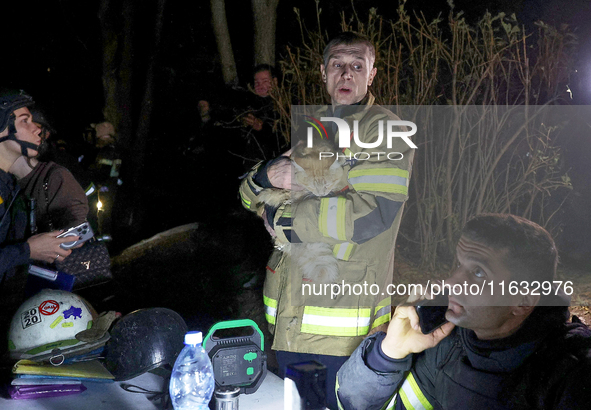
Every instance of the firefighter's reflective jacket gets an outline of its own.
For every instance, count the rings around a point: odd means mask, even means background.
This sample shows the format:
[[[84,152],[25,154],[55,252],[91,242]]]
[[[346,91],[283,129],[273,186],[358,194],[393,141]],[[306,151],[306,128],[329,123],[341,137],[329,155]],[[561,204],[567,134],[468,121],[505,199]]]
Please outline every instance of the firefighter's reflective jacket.
[[[338,287],[307,282],[297,270],[291,267],[289,255],[276,250],[268,263],[264,291],[264,302],[267,320],[274,335],[273,350],[341,356],[350,355],[372,328],[390,322],[391,302],[387,287],[393,280],[393,266],[396,240],[404,203],[408,197],[409,181],[414,150],[401,138],[392,138],[392,147],[388,149],[384,131],[381,145],[370,148],[361,148],[351,136],[350,147],[341,149],[347,160],[346,173],[348,189],[335,196],[309,198],[296,203],[283,205],[275,213],[272,223],[277,236],[284,241],[311,243],[320,242],[329,243],[339,264]],[[378,140],[380,127],[385,127],[387,120],[401,120],[389,110],[373,104],[374,98],[369,94],[366,105],[339,106],[334,113],[331,106],[319,107],[313,118],[337,117],[345,120],[353,132],[357,120],[359,140],[365,145]],[[256,174],[262,169],[262,165],[254,168],[244,179],[239,189],[243,207],[255,212],[259,211],[261,205],[256,197],[264,188]],[[325,121],[323,125],[328,137],[338,144],[339,134],[335,122]]]
[[[591,330],[583,324],[566,322],[569,314],[567,306],[538,306],[515,333],[506,338],[480,341],[472,330],[457,327],[435,347],[402,359],[380,358],[385,355],[380,347],[385,334],[381,332],[366,338],[338,372],[337,385],[340,410],[368,409],[409,410],[471,409],[504,410],[547,409],[558,410],[591,408],[591,389],[588,375],[591,370]]]

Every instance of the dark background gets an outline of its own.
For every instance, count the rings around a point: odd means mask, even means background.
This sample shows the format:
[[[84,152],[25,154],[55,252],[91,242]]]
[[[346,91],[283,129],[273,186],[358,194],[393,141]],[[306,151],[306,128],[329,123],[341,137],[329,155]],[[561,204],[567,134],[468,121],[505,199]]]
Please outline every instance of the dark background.
[[[202,99],[232,99],[232,93],[223,83],[210,17],[209,0],[191,2],[169,0],[166,5],[161,52],[156,70],[154,103],[144,178],[140,181],[125,181],[121,189],[129,189],[130,184],[141,183],[149,199],[142,204],[147,214],[140,229],[131,234],[119,233],[114,239],[113,250],[117,252],[129,245],[158,232],[189,222],[223,223],[226,212],[240,212],[236,193],[238,178],[224,179],[220,177],[226,165],[222,160],[214,170],[181,154],[190,139],[198,134],[199,120],[197,102]],[[47,0],[25,2],[6,2],[1,6],[2,22],[2,85],[25,89],[47,113],[58,132],[58,136],[70,142],[73,148],[81,140],[82,132],[89,124],[103,121],[103,108],[101,28],[98,13],[100,0]],[[541,19],[550,24],[570,24],[579,36],[580,50],[571,88],[577,104],[588,104],[591,100],[591,19],[590,2],[583,0],[533,0],[469,1],[455,1],[456,10],[463,10],[467,19],[473,23],[487,10],[494,14],[502,10],[507,14],[516,13],[519,21],[531,30],[535,20]],[[253,28],[250,1],[226,1],[226,12],[241,87],[246,87],[252,78],[253,56]],[[292,8],[299,8],[306,24],[313,29],[316,25],[316,3],[312,0],[280,0],[277,12],[276,49],[278,61],[288,45],[298,45],[301,41],[299,27]],[[348,17],[355,11],[363,18],[370,7],[376,7],[379,15],[395,20],[398,2],[383,0],[360,0],[349,2],[321,0],[321,25],[329,34],[340,31],[340,14],[343,10]],[[136,45],[133,50],[135,82],[132,91],[140,100],[143,92],[146,64],[154,24],[155,0],[141,1],[135,29]],[[565,145],[567,157],[571,164],[580,201],[587,204],[591,197],[587,188],[591,179],[587,157],[591,152],[588,141],[578,141],[574,147]],[[591,225],[585,210],[571,213],[579,219],[567,218],[565,232],[569,248],[590,248],[586,235]],[[405,7],[433,19],[440,13],[447,15],[449,9],[446,1],[408,0]],[[231,133],[219,136],[219,147],[232,145]],[[138,116],[138,103],[132,115]]]
[[[3,48],[4,60],[2,64],[3,85],[20,86],[34,96],[38,103],[49,111],[60,134],[72,137],[79,134],[89,123],[102,121],[103,94],[101,78],[102,68],[101,32],[98,17],[99,1],[52,0],[44,1],[35,0],[26,3],[8,2],[2,6]],[[172,107],[176,113],[195,112],[195,104],[203,96],[224,91],[210,16],[209,1],[184,2],[170,0],[166,6],[163,36],[163,55],[158,71],[156,103],[161,111],[166,107]],[[469,21],[476,21],[487,10],[494,14],[503,10],[506,14],[516,13],[519,21],[531,29],[537,19],[553,24],[568,24],[575,28],[581,43],[579,76],[584,78],[579,90],[573,89],[576,95],[585,94],[585,104],[591,89],[591,52],[588,38],[591,33],[591,3],[585,0],[529,0],[471,1],[455,1],[456,10],[462,10]],[[252,12],[249,1],[234,1],[226,0],[226,11],[240,81],[243,86],[251,80],[251,72],[254,64]],[[277,12],[276,44],[278,60],[287,44],[300,44],[300,33],[293,9],[299,7],[307,25],[312,28],[316,26],[315,0],[280,0]],[[397,1],[387,0],[355,0],[354,7],[348,2],[321,0],[320,5],[322,26],[328,33],[339,32],[341,10],[350,16],[353,10],[363,17],[370,7],[376,7],[379,14],[387,18],[396,18]],[[430,18],[449,10],[445,1],[410,0],[406,4],[407,8],[423,14]],[[136,35],[147,37],[152,28],[153,1],[148,0],[142,9],[145,14],[137,17],[139,21],[145,23],[145,33],[138,26]],[[141,46],[151,44],[140,40],[133,52],[140,66],[146,50]],[[170,132],[188,134],[187,128],[179,126],[169,127]]]

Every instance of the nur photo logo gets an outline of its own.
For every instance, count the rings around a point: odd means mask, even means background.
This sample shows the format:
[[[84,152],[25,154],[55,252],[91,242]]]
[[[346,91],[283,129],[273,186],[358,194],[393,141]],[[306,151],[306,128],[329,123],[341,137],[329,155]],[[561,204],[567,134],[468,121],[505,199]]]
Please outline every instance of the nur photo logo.
[[[336,117],[321,117],[320,120],[305,114],[305,122],[310,125],[307,129],[307,148],[313,147],[314,133],[315,129],[321,139],[329,139],[324,123],[328,121],[334,122],[337,126],[338,130],[338,146],[349,160],[354,159],[359,160],[370,159],[370,154],[385,155],[388,159],[399,160],[403,158],[403,154],[398,152],[374,152],[370,153],[366,151],[362,152],[354,153],[350,151],[352,140],[360,149],[372,149],[382,146],[385,138],[387,148],[392,149],[394,138],[400,138],[407,144],[409,148],[415,149],[418,147],[411,141],[410,137],[416,133],[418,127],[413,122],[400,120],[378,120],[378,136],[376,140],[369,142],[364,142],[359,134],[359,121],[353,120],[353,131],[351,131],[349,124],[343,119]],[[320,152],[320,159],[336,155],[331,152]],[[407,131],[400,131],[401,127],[407,127],[411,129]],[[337,158],[342,154],[337,153]]]

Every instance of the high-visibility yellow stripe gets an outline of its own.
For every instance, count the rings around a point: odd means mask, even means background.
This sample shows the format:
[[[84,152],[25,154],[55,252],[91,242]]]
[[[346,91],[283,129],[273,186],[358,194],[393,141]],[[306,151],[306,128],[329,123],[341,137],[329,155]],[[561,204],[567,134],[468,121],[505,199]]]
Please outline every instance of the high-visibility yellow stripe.
[[[353,318],[357,317],[364,318],[369,318],[371,315],[371,308],[330,308],[326,307],[304,306],[304,314],[308,314],[328,317],[329,318]]]
[[[346,198],[342,197],[338,197],[337,211],[336,215],[337,239],[342,240],[346,240],[346,229],[345,220],[346,214],[345,216],[346,210]]]
[[[338,218],[337,220],[339,202],[337,197],[328,198],[327,219],[327,229],[329,236],[333,238],[338,239]]]
[[[422,392],[411,371],[407,377],[407,379],[412,388],[412,389],[424,408],[427,410],[433,410],[433,407],[429,402]]]
[[[398,393],[404,405],[407,410],[433,410],[433,407],[428,401],[420,389],[411,371],[409,374],[400,388]]]
[[[382,324],[389,322],[391,319],[391,297],[387,297],[378,303],[379,304],[375,307],[374,314],[374,320],[372,324],[372,329]]]
[[[340,240],[346,240],[346,198],[342,197],[332,197],[328,198],[321,198],[319,214],[319,228],[321,233],[325,236]]]
[[[277,300],[270,298],[266,296],[263,296],[264,302],[265,305],[268,306],[275,308],[277,307]]]
[[[408,193],[408,185],[409,171],[396,168],[362,168],[360,169],[353,169],[349,172],[348,177],[350,183],[356,191],[369,191],[406,194]]]
[[[305,333],[328,336],[341,336],[346,337],[365,336],[369,331],[369,326],[350,327],[343,327],[343,328],[331,326],[312,325],[306,324],[302,324],[301,328],[301,332]]]
[[[242,202],[247,209],[250,209],[251,207],[251,201],[246,198],[242,192],[240,192],[240,195]]]
[[[384,184],[361,183],[363,184],[353,184],[353,188],[358,192],[363,191],[380,192],[389,193],[393,193],[407,195],[408,193],[408,188],[400,185]]]
[[[122,161],[121,159],[115,159],[111,168],[110,175],[110,177],[118,177],[119,175],[119,174],[118,170],[121,165]]]
[[[384,307],[389,306],[391,306],[391,298],[389,295],[388,297],[379,302],[377,306],[375,308],[375,313],[377,316],[377,312]]]
[[[265,315],[266,319],[269,323],[274,325],[276,323],[277,305],[277,300],[270,298],[266,296],[263,296],[264,303],[265,307]]]
[[[301,332],[306,333],[334,336],[359,336],[366,335],[369,331],[371,309],[366,308],[356,309],[334,308],[326,308],[305,306],[302,321]]]
[[[398,396],[396,393],[391,400],[388,403],[385,407],[384,410],[392,410],[395,408],[396,404],[396,400]]]
[[[391,320],[391,309],[385,313],[379,316],[376,316],[376,318],[372,324],[372,329],[378,326],[388,322]],[[387,308],[382,308],[385,309]]]
[[[421,408],[420,407],[415,409],[415,408],[410,401],[406,394],[403,390],[399,390],[399,395],[404,405],[406,410],[418,410]]]
[[[403,169],[395,168],[361,168],[357,167],[350,170],[348,175],[349,179],[352,178],[364,176],[377,176],[388,175],[402,177],[408,179],[409,177],[409,171]]]
[[[274,325],[276,324],[276,317],[267,313],[265,313],[265,317],[268,323]]]
[[[85,190],[85,194],[87,197],[94,193],[96,190],[95,184],[92,181],[91,183]],[[1,201],[0,203],[1,205]]]
[[[343,242],[345,243],[341,243],[334,246],[333,251],[334,256],[338,259],[348,261],[350,258],[354,250],[355,244],[347,242]]]

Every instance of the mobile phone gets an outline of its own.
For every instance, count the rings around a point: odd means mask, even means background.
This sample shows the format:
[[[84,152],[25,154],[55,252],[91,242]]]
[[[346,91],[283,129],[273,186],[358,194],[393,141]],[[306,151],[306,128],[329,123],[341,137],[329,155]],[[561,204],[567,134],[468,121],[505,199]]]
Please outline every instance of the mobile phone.
[[[427,334],[431,333],[441,326],[446,323],[445,314],[448,308],[448,295],[439,295],[431,300],[422,300],[415,306],[419,320],[420,327],[423,334]]]
[[[57,238],[60,238],[72,236],[74,237],[78,235],[79,239],[74,241],[61,243],[60,247],[64,249],[69,249],[92,238],[94,234],[92,228],[88,222],[84,222],[77,226],[68,229],[62,233],[57,236]]]

